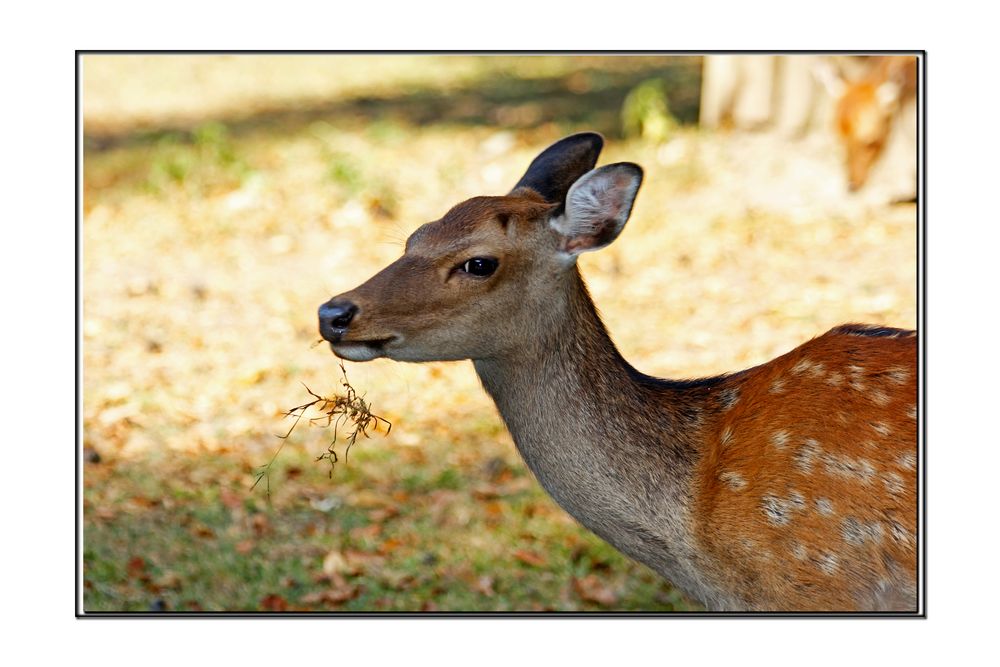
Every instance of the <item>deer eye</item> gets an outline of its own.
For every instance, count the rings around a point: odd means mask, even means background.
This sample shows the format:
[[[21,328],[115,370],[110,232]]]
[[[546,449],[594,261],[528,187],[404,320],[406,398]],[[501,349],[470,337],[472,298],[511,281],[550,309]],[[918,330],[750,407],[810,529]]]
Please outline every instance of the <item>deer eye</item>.
[[[495,272],[498,265],[497,260],[490,258],[476,257],[467,261],[461,266],[461,270],[473,276],[484,277],[488,276]]]

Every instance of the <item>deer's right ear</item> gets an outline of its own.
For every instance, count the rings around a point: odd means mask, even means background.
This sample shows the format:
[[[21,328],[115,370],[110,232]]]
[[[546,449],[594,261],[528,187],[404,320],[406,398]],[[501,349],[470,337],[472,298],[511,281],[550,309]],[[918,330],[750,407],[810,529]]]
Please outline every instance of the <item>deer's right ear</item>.
[[[541,195],[548,203],[563,205],[570,187],[582,176],[594,168],[603,146],[603,137],[598,133],[587,132],[572,135],[564,138],[547,148],[532,161],[523,177],[519,180],[514,189],[527,187]]]

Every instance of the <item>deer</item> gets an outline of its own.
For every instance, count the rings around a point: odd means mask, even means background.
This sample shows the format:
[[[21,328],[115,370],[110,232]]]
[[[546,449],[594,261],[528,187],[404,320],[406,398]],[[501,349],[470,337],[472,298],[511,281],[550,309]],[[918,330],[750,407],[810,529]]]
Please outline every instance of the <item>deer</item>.
[[[688,596],[713,611],[916,611],[917,331],[863,324],[841,325],[768,362],[743,371],[695,380],[661,380],[634,369],[617,350],[590,296],[576,261],[582,253],[603,249],[621,235],[644,177],[641,166],[626,161],[594,168],[605,140],[597,132],[570,135],[540,152],[508,195],[470,197],[408,236],[402,256],[356,288],[327,300],[318,309],[319,331],[338,358],[359,362],[382,358],[405,362],[471,360],[483,387],[495,403],[519,453],[542,487],[570,516],[625,555],[649,567]]]
[[[912,56],[878,56],[866,58],[860,74],[847,78],[827,59],[816,66],[815,74],[834,101],[834,128],[839,142],[843,149],[848,189],[853,193],[862,188],[868,180],[874,166],[882,156],[894,128],[907,108],[912,110],[917,88],[917,59]]]

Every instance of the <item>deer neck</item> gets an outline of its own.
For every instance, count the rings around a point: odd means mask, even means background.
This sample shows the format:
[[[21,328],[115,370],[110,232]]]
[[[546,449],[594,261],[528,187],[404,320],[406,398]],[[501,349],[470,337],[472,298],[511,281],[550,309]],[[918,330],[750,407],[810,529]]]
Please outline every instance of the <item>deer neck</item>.
[[[546,309],[545,321],[534,340],[514,354],[473,361],[480,380],[495,402],[525,462],[554,499],[583,524],[627,553],[635,551],[628,546],[629,533],[655,532],[649,539],[679,538],[686,509],[691,471],[698,454],[702,419],[699,392],[685,383],[658,381],[639,373],[622,358],[609,336],[577,271],[569,275],[564,301]],[[675,516],[674,535],[661,534],[671,532],[666,516]]]

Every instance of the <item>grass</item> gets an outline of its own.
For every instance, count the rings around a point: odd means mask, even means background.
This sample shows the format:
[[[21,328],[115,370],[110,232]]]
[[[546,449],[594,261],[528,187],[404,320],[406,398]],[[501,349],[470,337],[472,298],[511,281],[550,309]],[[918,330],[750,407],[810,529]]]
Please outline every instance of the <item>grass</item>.
[[[247,493],[252,465],[234,466],[234,456],[173,457],[170,461],[89,464],[85,476],[84,507],[86,516],[84,558],[85,608],[89,611],[211,611],[300,610],[392,611],[421,610],[596,610],[608,607],[593,600],[600,594],[608,595],[615,608],[630,610],[690,609],[668,584],[568,521],[522,470],[505,466],[468,470],[433,465],[387,478],[385,473],[400,465],[399,457],[367,456],[357,451],[332,485],[307,454],[286,452],[274,472],[272,499]],[[577,591],[573,584],[593,572],[601,575],[599,592]]]
[[[85,147],[83,177],[83,446],[101,461],[86,464],[83,476],[84,607],[92,611],[203,610],[668,610],[693,608],[668,583],[620,555],[575,523],[546,497],[521,461],[469,363],[400,364],[382,361],[347,366],[352,383],[393,427],[390,436],[361,440],[329,475],[326,428],[297,428],[272,466],[270,499],[254,483],[254,472],[273,455],[304,384],[322,391],[338,385],[339,365],[326,346],[316,346],[315,309],[332,295],[352,288],[398,256],[407,234],[468,196],[506,192],[538,151],[570,130],[599,129],[610,136],[601,162],[636,161],[647,171],[629,226],[609,249],[580,259],[590,290],[624,356],[646,373],[690,378],[759,364],[838,324],[852,320],[915,327],[915,211],[843,196],[837,155],[825,138],[791,143],[767,136],[705,134],[690,126],[698,69],[675,59],[636,61],[602,58],[373,60],[338,79],[337,61],[206,59],[192,63],[123,56],[84,68]],[[619,137],[621,103],[630,89],[658,72],[665,78],[670,109],[682,124],[663,141]],[[200,67],[197,81],[178,84],[189,67]]]

